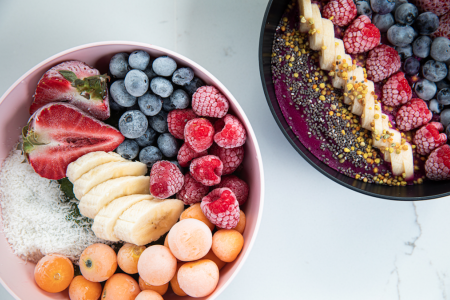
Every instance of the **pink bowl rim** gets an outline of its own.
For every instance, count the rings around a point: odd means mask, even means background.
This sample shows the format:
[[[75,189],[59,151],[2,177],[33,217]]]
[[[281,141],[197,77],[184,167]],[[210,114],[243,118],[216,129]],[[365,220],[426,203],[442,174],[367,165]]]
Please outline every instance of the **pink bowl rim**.
[[[173,51],[157,46],[145,43],[128,41],[105,41],[101,42],[90,43],[74,47],[60,52],[41,62],[36,65],[23,75],[10,86],[0,99],[0,105],[4,100],[19,83],[39,68],[48,63],[64,55],[80,50],[99,46],[118,45],[130,45],[140,47],[145,47],[164,52],[171,56],[176,57],[187,62],[189,65],[193,65],[204,73],[218,86],[226,93],[228,98],[235,104],[236,108],[242,116],[248,128],[248,133],[252,138],[258,158],[257,160],[259,165],[261,182],[260,187],[260,205],[256,222],[255,229],[253,233],[248,247],[248,251],[245,253],[241,263],[237,267],[235,271],[225,283],[211,299],[213,300],[223,292],[237,275],[248,257],[252,249],[259,231],[262,215],[264,203],[264,173],[260,149],[254,132],[250,122],[238,102],[231,93],[219,80],[203,67],[186,57]],[[16,295],[3,280],[1,277],[0,282],[5,289],[17,300],[23,300]]]

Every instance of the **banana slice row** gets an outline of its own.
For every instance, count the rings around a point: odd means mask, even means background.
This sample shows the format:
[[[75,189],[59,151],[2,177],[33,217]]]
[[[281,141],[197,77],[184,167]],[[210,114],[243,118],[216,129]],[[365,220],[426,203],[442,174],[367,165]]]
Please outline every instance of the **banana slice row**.
[[[385,161],[391,162],[392,172],[394,176],[398,176],[403,175],[405,179],[411,179],[414,175],[414,167],[412,147],[408,142],[402,142],[401,133],[397,130],[391,128],[388,116],[382,113],[382,104],[374,98],[374,82],[365,79],[363,68],[353,64],[351,56],[345,53],[345,48],[342,40],[335,38],[334,31],[334,26],[331,20],[322,18],[317,4],[311,4],[311,0],[298,0],[300,11],[300,26],[299,31],[304,33],[308,32],[309,36],[309,43],[312,50],[320,51],[319,61],[321,70],[331,71],[333,76],[332,83],[334,87],[344,89],[344,103],[351,106],[351,112],[356,115],[361,116],[361,126],[366,129],[372,131],[373,146],[379,148],[384,157]]]

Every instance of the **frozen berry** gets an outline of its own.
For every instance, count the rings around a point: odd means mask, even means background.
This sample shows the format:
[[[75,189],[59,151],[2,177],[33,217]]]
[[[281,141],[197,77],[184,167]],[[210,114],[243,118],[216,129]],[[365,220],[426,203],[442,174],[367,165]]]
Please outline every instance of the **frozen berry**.
[[[163,133],[158,137],[157,142],[158,147],[164,156],[171,158],[176,156],[178,152],[179,147],[177,142],[175,138],[169,133]]]
[[[444,109],[440,114],[440,121],[446,129],[450,124],[450,109]]]
[[[357,15],[365,15],[369,17],[370,19],[372,16],[372,10],[368,2],[366,1],[357,1],[356,3],[357,11]]]
[[[193,160],[190,166],[190,173],[194,178],[196,180],[206,186],[211,186],[216,185],[220,183],[223,169],[223,164],[220,159],[216,156],[212,155],[206,155]]]
[[[202,152],[196,152],[190,148],[187,144],[188,143],[184,143],[178,152],[177,159],[181,167],[187,167],[192,159],[207,155],[208,153],[206,150]]]
[[[437,90],[440,90],[444,88],[450,88],[450,83],[447,79],[443,79],[445,80],[442,80],[438,82],[436,82]]]
[[[162,97],[162,98],[166,98],[170,96],[171,95],[173,91],[173,87],[172,83],[168,80],[164,78],[160,77],[156,77],[151,80],[150,87],[153,93]]]
[[[125,77],[124,81],[125,87],[128,93],[132,95],[132,96],[139,97],[143,95],[147,92],[149,85],[149,81],[147,75],[143,72],[139,70],[134,69],[134,70],[129,71]]]
[[[245,129],[242,123],[234,116],[228,114],[221,120],[216,121],[215,126],[216,130],[216,134],[214,136],[214,140],[220,147],[227,148],[233,148],[242,146],[245,142],[247,138],[247,134]]]
[[[437,95],[437,102],[442,105],[447,106],[445,105],[450,105],[450,88],[444,88],[439,91]]]
[[[221,118],[225,116],[228,111],[229,107],[229,103],[227,98],[216,88],[212,86],[203,86],[198,89],[194,94],[192,100],[192,107],[195,113],[200,116],[205,116],[217,118]]]
[[[404,105],[398,110],[396,118],[397,127],[402,131],[409,131],[416,128],[420,127],[428,123],[432,119],[432,114],[429,110],[426,103],[422,99],[414,98],[411,101]]]
[[[403,66],[403,70],[407,76],[408,75],[411,76],[416,75],[419,73],[420,69],[420,62],[414,57],[408,57],[404,62]]]
[[[214,129],[211,123],[207,119],[203,118],[198,118],[188,121],[185,127],[184,134],[186,143],[196,152],[201,152],[207,150],[212,145],[214,137]]]
[[[219,157],[223,164],[223,170],[222,174],[227,175],[232,173],[239,167],[243,160],[244,156],[244,147],[228,148],[223,148],[214,143],[210,149],[210,154]]]
[[[168,113],[163,110],[161,110],[158,114],[150,117],[148,121],[150,126],[156,131],[160,133],[163,133],[168,131],[168,125],[167,121]]]
[[[390,13],[382,15],[378,14],[374,15],[372,19],[372,23],[381,31],[379,32],[387,32],[388,29],[395,23],[393,15]]]
[[[444,37],[437,37],[432,42],[430,54],[433,59],[437,61],[441,61],[444,62],[450,59],[450,41],[448,38]]]
[[[428,100],[432,99],[435,95],[437,90],[436,84],[435,83],[428,80],[421,78],[415,85],[415,91],[418,96],[419,97],[424,100]]]
[[[438,29],[439,25],[439,19],[437,15],[431,12],[427,12],[420,14],[416,19],[414,23],[414,27],[419,34],[424,35],[432,34],[433,33]]]
[[[182,187],[184,183],[184,177],[183,175],[176,165],[167,161],[157,161],[152,167],[150,174],[150,190],[151,194],[158,198],[163,199],[167,198],[177,193]]]
[[[395,1],[393,0],[370,0],[371,5],[373,12],[380,14],[385,14],[389,13],[394,9],[395,5]]]
[[[146,132],[141,136],[135,139],[135,140],[140,147],[144,147],[152,145],[155,141],[156,140],[157,132],[151,128],[148,128]]]
[[[174,164],[175,164],[182,173],[186,173],[185,172],[183,168],[183,166],[182,168],[178,161],[174,160],[173,161],[169,161]]]
[[[416,147],[416,152],[422,155],[427,155],[431,153],[435,149],[439,147],[447,142],[447,134],[443,133],[444,127],[441,123],[437,122],[432,122],[422,127],[416,131],[414,138],[414,143]]]
[[[113,100],[118,104],[123,107],[129,107],[133,106],[136,102],[137,98],[134,96],[130,95],[127,91],[123,80],[118,80],[114,82],[113,82],[110,88],[110,93]]]
[[[128,60],[129,54],[125,53],[116,53],[111,59],[109,65],[109,69],[111,74],[116,78],[125,78],[125,77],[130,69],[131,69],[128,63]]]
[[[190,205],[201,201],[203,197],[207,195],[209,191],[209,187],[204,185],[197,181],[188,173],[184,175],[184,184],[182,188],[177,195],[177,199],[183,201],[185,205]]]
[[[429,56],[431,48],[432,40],[429,36],[419,36],[413,43],[413,51],[414,55],[421,58],[425,58]]]
[[[423,77],[433,82],[437,82],[444,79],[447,75],[448,70],[446,64],[442,62],[437,62],[433,60],[429,60],[423,65],[422,70]]]
[[[190,98],[187,93],[183,90],[182,89],[178,89],[173,92],[170,96],[170,97],[164,99],[163,106],[164,109],[169,112],[175,109],[183,109],[187,108],[190,104]]]
[[[390,43],[396,46],[400,46],[402,47],[412,43],[416,35],[416,34],[413,28],[408,25],[402,25],[396,24],[392,26],[391,26],[387,32],[387,37]]]
[[[162,160],[162,154],[160,150],[156,147],[152,146],[148,146],[144,148],[140,151],[139,157],[139,161],[145,164],[149,167],[150,167],[155,163],[158,161]]]
[[[203,198],[201,204],[201,208],[206,217],[215,225],[220,228],[230,229],[236,227],[239,220],[240,213],[239,204],[233,192],[228,188],[216,188]]]
[[[172,78],[172,82],[178,85],[183,86],[189,83],[193,80],[194,76],[194,72],[191,68],[187,67],[186,67],[178,69],[174,72]]]
[[[160,76],[164,76],[165,77],[170,76],[173,74],[177,67],[177,63],[171,58],[167,56],[163,56],[159,57],[153,61],[153,68],[154,72]]]
[[[445,105],[440,104],[436,99],[431,99],[428,105],[428,106],[430,110],[431,111],[438,114],[443,110],[444,106]]]
[[[373,25],[368,17],[364,15],[361,15],[355,19],[345,31],[343,41],[345,48],[346,52],[350,54],[354,54],[366,52],[372,49],[377,46],[380,42],[381,37],[379,29]]]
[[[357,11],[355,3],[351,0],[332,0],[325,5],[323,9],[322,14],[323,18],[330,19],[335,25],[340,26],[346,26],[357,16]]]
[[[138,104],[141,111],[147,116],[153,116],[157,114],[161,111],[162,105],[162,101],[161,97],[157,95],[152,94],[148,93],[146,93],[142,96],[138,98]]]
[[[450,10],[450,1],[446,0],[416,0],[414,1],[419,10],[421,11],[432,12],[436,14],[437,16],[441,16],[449,12]]]
[[[396,50],[388,46],[383,44],[378,46],[369,52],[366,62],[367,78],[375,82],[379,82],[389,77],[400,69],[401,61],[399,56]]]
[[[219,188],[229,188],[234,194],[240,206],[241,206],[247,201],[249,193],[249,188],[246,182],[236,176],[232,175],[228,175],[230,176],[226,176],[222,177],[221,183],[216,187]]]
[[[382,103],[389,106],[397,106],[402,105],[406,103],[411,99],[412,95],[412,91],[410,86],[403,73],[401,72],[397,72],[389,78],[383,86],[382,91]]]
[[[138,69],[144,71],[147,67],[149,65],[150,59],[150,55],[145,51],[141,50],[137,50],[137,51],[132,52],[129,57],[128,62],[131,68],[136,69]]]
[[[148,122],[146,117],[141,111],[137,110],[131,110],[126,112],[120,117],[118,125],[120,132],[127,138],[134,139],[144,134],[148,127]]]
[[[433,37],[445,37],[450,38],[450,14],[445,14],[439,18],[439,25],[437,29],[433,34]]]
[[[395,49],[398,53],[402,61],[409,57],[411,57],[413,54],[412,46],[413,45],[409,44],[403,47],[396,46]]]
[[[433,151],[428,158],[425,164],[426,175],[429,179],[434,180],[446,180],[450,179],[450,145],[444,145],[439,148]]]
[[[196,118],[197,116],[192,109],[184,109],[182,110],[174,110],[169,113],[167,118],[168,128],[169,132],[175,137],[179,139],[184,139],[184,130],[187,122],[191,120]]]
[[[184,86],[183,87],[190,96],[192,96],[197,90],[199,88],[203,86],[205,86],[205,84],[200,78],[194,77],[191,81]]]
[[[132,160],[136,158],[139,152],[139,146],[135,140],[132,140],[126,139],[117,147],[116,152],[124,158],[130,160]]]
[[[154,78],[159,76],[154,72],[154,71],[152,67],[152,64],[149,64],[145,70],[143,71],[147,76],[150,82]]]
[[[395,12],[395,19],[397,23],[404,25],[412,25],[418,16],[418,10],[416,6],[410,3],[406,3],[401,5],[400,5]]]

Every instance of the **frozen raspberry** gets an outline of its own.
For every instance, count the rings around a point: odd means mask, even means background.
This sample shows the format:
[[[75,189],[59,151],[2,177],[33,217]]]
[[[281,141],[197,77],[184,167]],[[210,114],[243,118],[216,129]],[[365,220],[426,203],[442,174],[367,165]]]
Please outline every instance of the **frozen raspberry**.
[[[397,51],[393,48],[383,44],[384,45],[380,45],[369,52],[366,62],[367,78],[375,82],[379,82],[387,78],[399,70],[401,65],[401,60],[399,55]]]
[[[227,176],[222,177],[221,183],[216,187],[219,188],[228,188],[234,193],[239,204],[241,206],[247,201],[249,193],[249,188],[247,183],[241,179],[240,180],[237,176],[231,175]]]
[[[229,107],[229,103],[227,98],[216,88],[212,86],[204,86],[197,89],[193,96],[192,101],[192,107],[195,113],[200,116],[207,116],[211,117],[220,118],[224,117],[228,111]]]
[[[239,119],[231,115],[226,115],[223,119],[216,121],[215,128],[217,133],[214,136],[214,140],[220,147],[227,148],[233,148],[242,146],[245,142],[247,137],[246,131],[243,125],[239,120]]]
[[[444,145],[432,152],[428,158],[425,164],[426,175],[429,179],[434,180],[446,180],[450,179],[450,145]]]
[[[439,147],[447,142],[447,136],[445,133],[441,133],[444,129],[443,125],[438,122],[432,122],[417,130],[414,139],[414,143],[417,148],[417,152],[422,155],[427,155],[431,153],[435,149]]]
[[[150,191],[152,195],[158,198],[163,199],[167,198],[177,193],[182,187],[184,183],[184,179],[183,175],[177,166],[171,162],[162,160],[155,163],[152,167],[150,175]]]
[[[175,138],[180,139],[184,139],[184,130],[187,122],[191,120],[196,118],[197,116],[192,109],[177,109],[168,113],[167,120],[169,133],[170,132]]]
[[[179,163],[181,167],[187,167],[192,159],[204,156],[208,154],[207,150],[198,153],[193,150],[189,147],[187,143],[184,143],[179,150],[177,157],[178,163]]]
[[[207,218],[214,224],[220,228],[229,229],[235,228],[238,222],[239,222],[240,214],[239,204],[233,192],[228,188],[217,188],[212,191],[206,196],[202,199],[201,206],[202,211]]]
[[[354,54],[366,52],[376,47],[380,42],[381,37],[379,29],[374,25],[372,24],[370,19],[365,15],[361,15],[355,19],[347,29],[344,34],[343,42],[347,53]]]
[[[437,15],[437,16],[441,16],[449,12],[450,12],[450,0],[415,0],[415,4],[421,13],[422,12],[431,12]]]
[[[219,157],[223,164],[223,170],[222,174],[227,175],[232,173],[239,167],[243,160],[244,156],[244,149],[241,145],[241,147],[232,148],[228,149],[220,147],[216,144],[212,144],[214,145],[210,149],[210,154]]]
[[[190,148],[197,152],[202,152],[208,149],[212,145],[214,138],[214,132],[215,134],[214,128],[210,121],[204,118],[197,118],[192,120],[188,121],[185,127],[185,139],[186,143],[190,146]]]
[[[434,37],[446,37],[450,39],[450,13],[447,13],[439,18],[439,26],[437,30],[431,35]]]
[[[383,86],[382,91],[382,103],[389,106],[394,106],[394,107],[402,105],[406,103],[411,99],[412,95],[412,91],[410,86],[408,82],[405,77],[403,72],[397,72],[389,78]]]
[[[177,195],[177,199],[183,201],[185,205],[195,204],[193,203],[201,202],[202,198],[207,195],[209,191],[209,187],[205,186],[197,181],[188,173],[184,175],[184,184],[182,188]]]
[[[411,101],[404,105],[398,110],[396,118],[396,123],[398,128],[402,131],[409,131],[416,128],[428,123],[432,117],[432,113],[428,108],[426,103],[421,99],[417,98],[413,98]]]
[[[223,169],[223,164],[221,160],[217,156],[211,155],[207,155],[202,157],[194,159],[190,166],[190,173],[194,179],[206,186],[211,186],[216,185],[220,183]]]
[[[334,0],[327,3],[323,9],[322,14],[323,18],[330,19],[335,25],[342,26],[346,26],[356,17],[357,13],[357,9],[355,3],[351,0]]]

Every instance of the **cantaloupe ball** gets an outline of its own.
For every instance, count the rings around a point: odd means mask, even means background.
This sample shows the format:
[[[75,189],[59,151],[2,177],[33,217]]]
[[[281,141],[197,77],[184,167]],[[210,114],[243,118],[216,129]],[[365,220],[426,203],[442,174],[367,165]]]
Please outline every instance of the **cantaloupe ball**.
[[[114,250],[109,246],[101,243],[97,243],[89,246],[81,254],[79,262],[80,270],[83,276],[88,280],[94,282],[101,282],[106,280],[112,276],[115,272],[117,268],[117,256]]]
[[[208,295],[212,293],[215,289],[218,283],[219,279],[219,270],[217,266],[213,261],[207,259],[203,259],[198,261],[186,263],[182,266],[180,268],[177,274],[177,276],[180,288],[188,295],[192,297],[203,297]]]
[[[209,221],[209,220],[204,214],[201,209],[200,204],[201,203],[197,203],[184,210],[180,217],[180,220],[182,220],[190,218],[196,219],[205,223],[211,230],[211,231],[214,230],[215,226],[214,224]]]
[[[211,248],[212,242],[212,233],[208,226],[204,223],[196,219],[184,219],[174,225],[169,232],[168,237],[168,242],[170,250],[175,257],[182,261],[193,261],[201,258],[206,255]]]
[[[156,292],[162,296],[166,293],[168,289],[169,283],[159,286],[155,286],[151,285],[146,282],[140,277],[139,278],[139,286],[142,291],[147,290],[152,290]]]
[[[138,271],[143,280],[151,285],[160,286],[165,284],[171,280],[175,274],[177,266],[177,260],[168,248],[164,246],[160,245],[154,245],[147,248],[141,255],[138,262]]]
[[[81,275],[77,275],[72,281],[69,287],[69,296],[70,300],[95,300],[99,299],[102,293],[102,287],[100,283],[96,282],[91,282],[86,279]]]
[[[211,248],[211,250],[201,259],[208,259],[213,261],[214,262],[215,262],[219,269],[220,271],[226,264],[226,262],[221,261],[214,253]]]
[[[151,290],[144,290],[146,291],[142,291],[135,299],[136,300],[164,300],[162,296],[156,292]]]
[[[235,230],[242,234],[244,234],[243,233],[245,229],[246,221],[246,217],[243,211],[241,209],[240,211],[240,216],[239,221],[235,228],[232,228]]]
[[[101,296],[101,300],[134,300],[139,293],[140,293],[140,289],[138,283],[129,275],[121,273],[117,273],[110,277],[106,282]]]
[[[243,236],[237,231],[233,229],[221,229],[216,232],[213,237],[212,249],[215,255],[221,260],[225,262],[230,262],[234,261],[242,249],[243,248],[244,240]]]
[[[177,271],[174,277],[171,279],[170,284],[173,291],[176,295],[181,296],[187,296],[187,294],[180,288],[179,283],[177,277],[178,271],[180,268],[184,263],[178,263],[177,266]]]
[[[130,274],[134,274],[138,273],[137,266],[139,258],[142,253],[146,248],[145,246],[139,246],[129,243],[127,243],[122,246],[117,255],[117,259],[119,267],[126,273]]]

